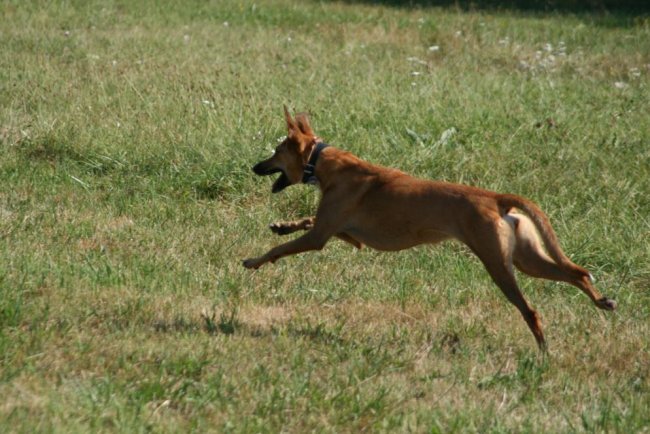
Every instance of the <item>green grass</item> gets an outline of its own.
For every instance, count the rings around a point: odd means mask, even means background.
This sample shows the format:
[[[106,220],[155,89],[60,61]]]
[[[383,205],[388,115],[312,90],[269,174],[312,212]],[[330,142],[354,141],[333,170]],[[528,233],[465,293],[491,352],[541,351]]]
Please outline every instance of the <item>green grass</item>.
[[[127,1],[3,2],[0,13],[0,432],[309,432],[644,432],[650,429],[650,18],[621,11],[599,11],[417,6],[366,3],[266,1]],[[323,251],[287,258],[253,273],[242,268],[241,259],[262,253],[280,240],[267,230],[268,223],[313,214],[319,195],[303,185],[271,197],[269,179],[254,177],[249,167],[266,156],[284,132],[282,105],[310,113],[319,136],[368,160],[423,176],[520,194],[534,199],[549,214],[567,254],[594,273],[600,290],[620,303],[616,313],[599,312],[575,287],[520,277],[528,301],[542,314],[551,353],[541,358],[522,318],[493,285],[476,259],[457,243],[385,255],[332,241]]]

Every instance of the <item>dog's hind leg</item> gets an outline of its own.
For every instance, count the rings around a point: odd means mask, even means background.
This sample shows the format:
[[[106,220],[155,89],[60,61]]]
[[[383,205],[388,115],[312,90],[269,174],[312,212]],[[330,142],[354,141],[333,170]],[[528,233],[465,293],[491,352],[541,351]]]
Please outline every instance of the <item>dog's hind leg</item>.
[[[513,222],[500,218],[496,221],[485,222],[485,227],[481,229],[477,228],[475,234],[480,234],[474,239],[466,241],[468,245],[481,260],[491,277],[507,298],[520,312],[534,336],[540,349],[545,350],[546,345],[539,314],[528,304],[519,288],[514,275],[513,258],[515,239]]]
[[[580,288],[600,309],[613,310],[616,306],[616,302],[603,296],[593,287],[591,275],[582,268],[576,265],[570,269],[561,268],[544,250],[540,239],[531,221],[525,216],[516,214],[511,216],[516,220],[515,228],[516,242],[513,258],[514,265],[521,271],[533,277],[541,278],[549,280],[566,282]]]
[[[308,230],[312,228],[314,224],[315,217],[309,217],[300,220],[289,222],[278,222],[270,224],[269,227],[271,231],[279,235],[286,235],[301,230]]]

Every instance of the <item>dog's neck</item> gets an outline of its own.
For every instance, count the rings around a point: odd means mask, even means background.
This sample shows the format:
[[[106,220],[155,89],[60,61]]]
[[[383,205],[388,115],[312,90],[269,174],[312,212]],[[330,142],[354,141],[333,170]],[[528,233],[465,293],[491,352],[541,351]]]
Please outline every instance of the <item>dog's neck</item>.
[[[323,142],[319,138],[315,137],[313,143],[312,148],[310,152],[309,157],[303,171],[303,175],[302,182],[306,184],[318,184],[318,178],[316,177],[315,170],[316,164],[320,155],[321,151],[329,146]]]

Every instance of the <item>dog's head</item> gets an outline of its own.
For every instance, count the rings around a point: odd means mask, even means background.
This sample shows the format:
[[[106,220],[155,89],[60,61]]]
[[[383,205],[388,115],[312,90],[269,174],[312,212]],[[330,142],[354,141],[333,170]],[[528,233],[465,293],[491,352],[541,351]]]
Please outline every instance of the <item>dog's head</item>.
[[[285,105],[284,111],[288,132],[287,136],[276,148],[273,155],[269,158],[258,163],[252,169],[258,176],[271,175],[275,173],[281,173],[280,177],[275,181],[272,187],[272,192],[276,193],[291,185],[302,182],[304,168],[308,161],[309,155],[317,139],[310,126],[308,118],[306,114],[297,114],[293,120]]]

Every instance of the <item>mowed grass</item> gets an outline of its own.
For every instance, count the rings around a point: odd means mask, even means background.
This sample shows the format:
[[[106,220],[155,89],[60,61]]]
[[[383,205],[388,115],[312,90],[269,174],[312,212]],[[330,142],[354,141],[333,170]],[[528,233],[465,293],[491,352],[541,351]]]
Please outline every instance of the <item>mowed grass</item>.
[[[650,418],[650,19],[621,12],[552,12],[444,7],[395,7],[365,3],[265,1],[141,1],[3,2],[0,11],[0,432],[212,431],[217,432],[648,432]],[[310,113],[319,136],[368,160],[423,176],[524,195],[538,202],[549,215],[568,255],[595,275],[599,289],[619,303],[616,313],[598,311],[576,287],[519,277],[527,298],[543,317],[550,353],[542,358],[524,322],[465,247],[452,243],[391,254],[355,250],[335,240],[322,251],[287,258],[254,272],[243,269],[240,259],[258,255],[282,240],[269,232],[268,223],[311,215],[319,193],[301,185],[271,197],[269,179],[253,177],[250,166],[266,156],[285,132],[282,105]]]

